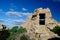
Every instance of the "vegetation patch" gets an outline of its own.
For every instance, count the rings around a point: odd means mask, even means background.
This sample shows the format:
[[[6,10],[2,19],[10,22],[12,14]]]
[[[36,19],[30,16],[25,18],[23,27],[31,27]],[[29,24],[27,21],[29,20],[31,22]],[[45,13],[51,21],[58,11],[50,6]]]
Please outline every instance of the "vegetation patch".
[[[56,25],[58,26],[56,26],[52,29],[52,33],[53,32],[59,35],[60,37],[60,26]]]

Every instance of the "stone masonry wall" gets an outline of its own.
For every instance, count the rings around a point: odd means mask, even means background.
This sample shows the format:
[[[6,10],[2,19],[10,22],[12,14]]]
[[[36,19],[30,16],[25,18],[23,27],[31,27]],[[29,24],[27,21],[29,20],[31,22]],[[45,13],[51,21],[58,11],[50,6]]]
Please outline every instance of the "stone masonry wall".
[[[53,29],[53,26],[54,28],[57,24],[58,25],[60,24],[56,22],[52,17],[51,12],[49,8],[44,9],[41,8],[35,9],[34,14],[31,15],[27,18],[26,22],[21,26],[27,29],[27,35],[31,36],[30,37],[30,39],[35,38],[35,40],[47,40],[49,38],[54,37],[58,37],[58,35],[53,33],[54,32],[52,32],[47,28]],[[45,12],[45,25],[40,25],[39,22],[39,14],[44,14]],[[34,17],[33,18],[33,16],[34,16]]]

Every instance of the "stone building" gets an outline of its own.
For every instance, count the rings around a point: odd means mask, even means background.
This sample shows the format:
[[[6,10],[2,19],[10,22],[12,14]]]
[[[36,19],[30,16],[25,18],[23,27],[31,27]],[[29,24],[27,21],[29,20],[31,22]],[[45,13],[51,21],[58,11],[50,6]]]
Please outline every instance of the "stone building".
[[[49,38],[58,37],[58,35],[50,31],[50,29],[52,29],[57,25],[58,25],[60,24],[56,22],[52,17],[51,12],[49,8],[44,9],[42,8],[37,8],[39,9],[35,9],[34,13],[32,15],[28,16],[27,20],[26,21],[22,26],[23,27],[27,29],[27,35],[31,36],[30,37],[30,39],[41,40],[48,40]]]
[[[0,31],[5,30],[6,30],[6,26],[2,24],[0,24]]]

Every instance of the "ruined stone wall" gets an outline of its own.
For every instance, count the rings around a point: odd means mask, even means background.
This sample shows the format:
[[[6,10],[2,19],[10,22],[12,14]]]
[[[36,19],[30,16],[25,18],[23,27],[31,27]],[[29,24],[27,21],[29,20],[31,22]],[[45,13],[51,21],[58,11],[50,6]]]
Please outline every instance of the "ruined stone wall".
[[[47,40],[48,38],[51,38],[51,37],[57,37],[57,35],[50,31],[48,28],[53,29],[53,27],[55,27],[56,25],[59,25],[59,23],[56,22],[55,20],[52,18],[51,12],[49,8],[43,9],[42,8],[35,9],[34,14],[31,15],[27,18],[26,22],[21,26],[27,29],[27,34],[30,35],[31,40],[32,38],[35,38],[36,40]],[[40,19],[39,18],[40,17],[39,14],[44,14],[45,13],[45,25],[40,25],[39,22]],[[49,27],[47,28],[47,27]]]

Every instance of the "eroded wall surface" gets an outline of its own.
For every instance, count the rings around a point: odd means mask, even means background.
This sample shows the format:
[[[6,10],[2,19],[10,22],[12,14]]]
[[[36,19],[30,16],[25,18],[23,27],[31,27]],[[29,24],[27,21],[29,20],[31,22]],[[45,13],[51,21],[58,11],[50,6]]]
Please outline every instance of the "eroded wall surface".
[[[53,29],[55,26],[60,24],[60,23],[57,23],[52,17],[51,12],[49,8],[44,9],[40,8],[37,9],[35,9],[34,13],[32,15],[28,16],[28,17],[26,21],[22,26],[23,27],[27,29],[27,33],[30,37],[30,39],[35,38],[35,40],[47,40],[48,38],[57,37],[59,36],[56,34],[55,34],[48,29]],[[42,25],[38,22],[40,22],[39,19],[40,21],[39,16],[40,18],[39,14],[45,14],[45,23],[46,24]]]

